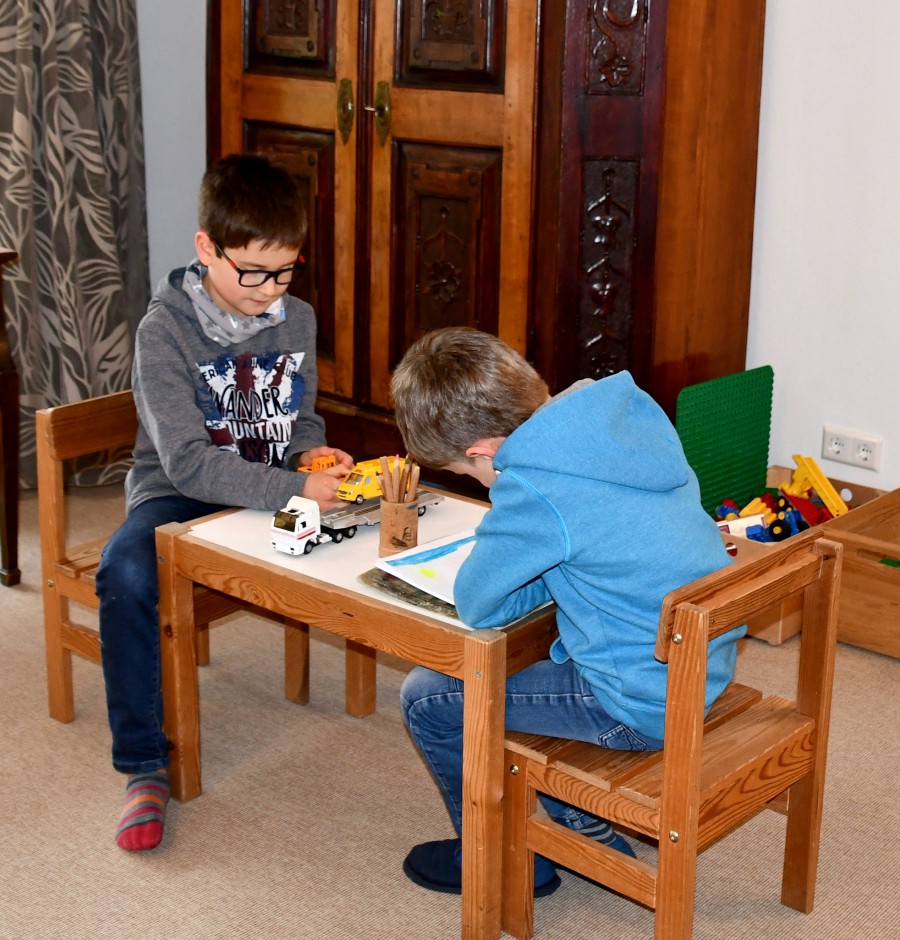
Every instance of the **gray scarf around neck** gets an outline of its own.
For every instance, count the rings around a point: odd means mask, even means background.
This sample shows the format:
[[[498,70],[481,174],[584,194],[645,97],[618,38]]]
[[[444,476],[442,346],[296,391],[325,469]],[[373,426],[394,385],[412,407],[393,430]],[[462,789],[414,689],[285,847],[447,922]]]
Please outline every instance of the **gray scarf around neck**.
[[[204,334],[219,345],[227,347],[241,342],[265,329],[279,325],[285,318],[283,297],[277,298],[266,311],[258,316],[237,317],[227,313],[219,308],[205,288],[202,281],[207,269],[196,259],[186,268],[182,284],[182,289],[191,301]]]

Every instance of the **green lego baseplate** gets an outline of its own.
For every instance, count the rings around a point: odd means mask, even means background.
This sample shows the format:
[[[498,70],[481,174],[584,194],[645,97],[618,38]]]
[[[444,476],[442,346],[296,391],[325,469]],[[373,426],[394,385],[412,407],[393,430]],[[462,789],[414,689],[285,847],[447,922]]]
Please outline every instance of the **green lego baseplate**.
[[[689,463],[697,475],[704,509],[711,514],[724,499],[733,499],[741,508],[766,490],[774,375],[771,365],[753,369],[686,387],[678,395],[676,406],[676,428]]]

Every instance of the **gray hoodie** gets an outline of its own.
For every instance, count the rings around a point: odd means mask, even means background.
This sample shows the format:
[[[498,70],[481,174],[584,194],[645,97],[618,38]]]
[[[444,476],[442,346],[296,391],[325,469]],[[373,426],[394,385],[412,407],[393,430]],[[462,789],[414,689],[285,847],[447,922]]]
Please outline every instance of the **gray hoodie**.
[[[285,294],[284,320],[234,344],[224,346],[205,335],[190,297],[182,290],[185,268],[172,271],[159,285],[136,334],[132,383],[140,423],[134,452],[135,462],[125,483],[128,510],[147,499],[178,493],[207,503],[275,510],[302,491],[306,476],[287,469],[290,457],[325,443],[324,422],[314,411],[317,389],[314,312],[307,303]]]

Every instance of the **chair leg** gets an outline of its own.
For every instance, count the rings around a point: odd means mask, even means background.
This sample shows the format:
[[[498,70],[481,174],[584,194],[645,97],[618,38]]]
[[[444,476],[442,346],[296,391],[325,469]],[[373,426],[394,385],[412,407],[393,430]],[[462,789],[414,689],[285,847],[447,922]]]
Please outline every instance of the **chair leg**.
[[[45,651],[47,672],[49,713],[52,718],[63,723],[68,723],[74,721],[74,693],[71,651],[63,646],[60,630],[60,625],[67,614],[68,606],[54,591],[45,589],[44,597],[45,617]]]
[[[787,827],[784,856],[781,900],[783,904],[807,914],[813,910],[819,850],[823,797],[823,789],[821,776],[814,771],[791,787],[789,794]]]
[[[204,623],[195,625],[195,647],[197,666],[205,666],[209,665],[210,659],[210,624]]]
[[[694,914],[697,849],[697,832],[689,826],[684,826],[674,842],[666,832],[662,833],[659,842],[657,892],[655,919],[655,940],[692,940]]]
[[[501,926],[508,933],[519,940],[529,940],[533,933],[534,896],[534,853],[527,849],[526,839],[528,818],[536,811],[537,793],[527,785],[527,762],[516,753],[506,750],[504,755],[505,767],[503,806],[504,813],[503,880]]]
[[[285,699],[298,704],[307,704],[309,700],[309,677],[310,673],[309,652],[309,625],[285,617],[284,638],[285,668]]]
[[[0,585],[13,586],[20,583],[21,575],[18,564],[19,492],[19,388],[18,373],[12,368],[0,372]]]

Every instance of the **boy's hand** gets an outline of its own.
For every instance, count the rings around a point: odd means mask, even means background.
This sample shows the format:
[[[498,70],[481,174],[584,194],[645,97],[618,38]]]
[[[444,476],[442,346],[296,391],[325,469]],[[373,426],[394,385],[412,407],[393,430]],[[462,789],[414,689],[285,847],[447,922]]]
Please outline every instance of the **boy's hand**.
[[[346,504],[336,496],[337,488],[347,475],[346,469],[342,466],[337,466],[310,473],[306,477],[302,495],[317,502],[321,510],[331,509]]]
[[[353,468],[355,463],[351,455],[339,449],[326,446],[320,446],[309,450],[301,454],[299,458],[299,466],[310,466],[314,458],[322,456],[334,456],[336,461],[336,465],[335,469],[340,469],[345,477]]]

